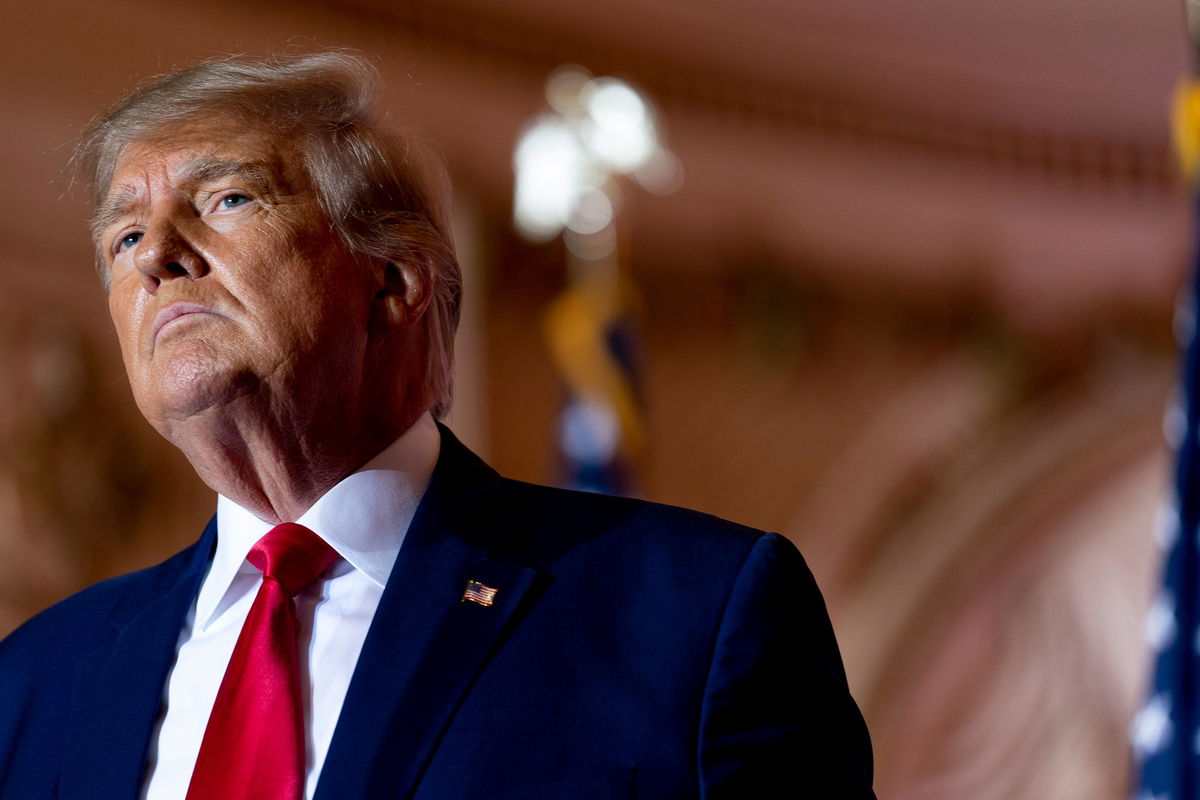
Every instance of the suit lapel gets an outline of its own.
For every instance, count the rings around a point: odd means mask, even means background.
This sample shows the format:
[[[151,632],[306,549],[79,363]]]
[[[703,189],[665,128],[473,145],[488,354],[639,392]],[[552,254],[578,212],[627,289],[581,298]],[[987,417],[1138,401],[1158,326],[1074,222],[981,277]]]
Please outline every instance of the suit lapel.
[[[487,657],[535,595],[536,570],[492,558],[509,526],[497,518],[492,500],[500,478],[443,429],[442,453],[428,489],[402,547],[356,667],[319,781],[316,800],[350,797],[411,797],[443,734]],[[492,606],[462,599],[469,579],[496,590]]]
[[[159,568],[153,578],[123,600],[111,613],[114,635],[110,641],[77,662],[71,717],[66,735],[59,799],[137,796],[144,777],[149,740],[159,711],[167,673],[172,663],[182,624],[193,600],[215,542],[215,520],[210,522],[199,542]]]

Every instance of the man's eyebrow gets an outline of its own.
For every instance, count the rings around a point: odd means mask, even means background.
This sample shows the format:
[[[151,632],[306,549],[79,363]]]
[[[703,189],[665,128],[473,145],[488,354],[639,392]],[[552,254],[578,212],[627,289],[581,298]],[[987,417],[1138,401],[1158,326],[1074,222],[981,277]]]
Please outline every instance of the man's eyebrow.
[[[215,157],[203,157],[188,163],[173,181],[182,189],[186,191],[205,183],[230,177],[237,177],[243,180],[249,190],[261,196],[273,195],[286,188],[281,185],[283,177],[269,162],[219,158]],[[127,186],[121,186],[111,191],[98,205],[90,225],[93,240],[98,240],[103,231],[128,214],[139,204],[138,191]]]
[[[181,186],[188,187],[228,177],[238,177],[246,182],[247,188],[260,194],[276,193],[283,178],[279,171],[269,162],[258,160],[249,161],[216,157],[204,157],[191,162],[183,169],[177,180]]]
[[[94,242],[98,242],[102,233],[119,219],[129,213],[137,204],[137,193],[129,187],[119,187],[115,190],[111,191],[98,205],[90,223],[90,231]]]

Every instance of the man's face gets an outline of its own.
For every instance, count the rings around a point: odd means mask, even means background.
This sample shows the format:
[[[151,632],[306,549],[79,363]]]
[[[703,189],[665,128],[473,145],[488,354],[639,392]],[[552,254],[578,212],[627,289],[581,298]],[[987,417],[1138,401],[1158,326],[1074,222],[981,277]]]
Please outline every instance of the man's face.
[[[298,149],[284,138],[218,117],[203,117],[148,140],[132,143],[122,154],[97,215],[97,244],[110,273],[109,305],[137,405],[150,422],[169,438],[174,423],[200,413],[220,413],[249,395],[265,396],[282,411],[317,413],[332,392],[351,406],[365,378],[364,363],[375,278],[369,265],[350,254],[321,211]]]

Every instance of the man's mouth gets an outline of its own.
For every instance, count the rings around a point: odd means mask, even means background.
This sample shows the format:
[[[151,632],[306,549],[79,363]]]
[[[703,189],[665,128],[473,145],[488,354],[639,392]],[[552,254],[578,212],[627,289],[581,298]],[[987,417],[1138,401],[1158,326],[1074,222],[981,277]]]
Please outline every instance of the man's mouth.
[[[187,315],[212,313],[210,309],[204,306],[192,303],[182,302],[176,302],[161,310],[155,318],[152,337],[156,340],[163,329],[173,322]]]

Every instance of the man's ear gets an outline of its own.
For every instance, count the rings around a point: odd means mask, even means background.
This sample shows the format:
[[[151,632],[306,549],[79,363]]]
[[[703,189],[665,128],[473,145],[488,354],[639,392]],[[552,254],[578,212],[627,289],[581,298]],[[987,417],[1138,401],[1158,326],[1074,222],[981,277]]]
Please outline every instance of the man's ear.
[[[423,316],[432,295],[429,272],[413,266],[410,261],[387,261],[383,268],[383,277],[382,286],[375,294],[376,310],[374,316],[378,322],[391,326],[401,326],[410,324]]]

